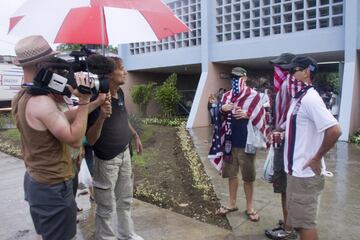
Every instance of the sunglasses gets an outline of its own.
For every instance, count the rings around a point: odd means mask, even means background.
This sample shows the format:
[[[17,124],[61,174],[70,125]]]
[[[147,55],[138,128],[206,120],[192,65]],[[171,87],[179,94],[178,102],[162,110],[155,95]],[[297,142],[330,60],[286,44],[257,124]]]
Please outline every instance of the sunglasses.
[[[304,71],[304,68],[300,68],[298,67],[290,70],[290,74],[292,74],[292,75],[299,71]]]

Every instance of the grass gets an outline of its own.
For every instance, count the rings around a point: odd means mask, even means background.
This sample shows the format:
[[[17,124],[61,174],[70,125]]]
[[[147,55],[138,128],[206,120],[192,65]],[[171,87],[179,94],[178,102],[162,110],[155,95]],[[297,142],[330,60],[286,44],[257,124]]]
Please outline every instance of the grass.
[[[155,148],[150,147],[148,148],[144,147],[142,155],[136,155],[135,153],[132,159],[135,165],[141,167],[145,167],[152,159],[156,159],[158,155],[158,150]],[[142,142],[143,146],[146,146],[151,140],[154,134],[154,128],[150,125],[143,124],[143,131],[140,137]]]
[[[145,144],[149,142],[153,136],[154,134],[154,128],[150,125],[148,125],[144,124],[143,127],[143,131],[140,137],[143,144]]]
[[[147,148],[146,150],[145,148],[142,154],[143,155],[138,155],[134,154],[132,158],[133,161],[136,166],[143,167],[147,166],[151,161],[158,158],[158,150],[155,148]]]
[[[20,134],[18,130],[19,129],[13,128],[15,129],[9,129],[4,131],[2,134],[4,137],[15,141],[20,141]]]

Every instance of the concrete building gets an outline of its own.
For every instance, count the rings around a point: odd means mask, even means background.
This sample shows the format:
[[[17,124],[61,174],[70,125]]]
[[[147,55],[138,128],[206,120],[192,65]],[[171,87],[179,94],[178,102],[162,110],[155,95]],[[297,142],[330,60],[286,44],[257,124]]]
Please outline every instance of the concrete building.
[[[261,76],[271,79],[272,73],[272,66],[267,62],[272,58],[284,52],[291,52],[295,54],[305,54],[313,57],[319,62],[330,62],[334,64],[320,66],[320,70],[330,67],[339,72],[341,80],[341,99],[339,119],[343,132],[341,139],[347,141],[349,137],[360,125],[359,93],[360,89],[359,78],[359,61],[358,50],[360,46],[360,3],[356,0],[179,0],[175,1],[165,0],[174,13],[191,28],[191,32],[179,34],[157,42],[134,43],[119,46],[119,54],[123,58],[129,73],[129,80],[126,86],[126,90],[130,89],[132,85],[149,81],[158,81],[163,80],[171,73],[176,71],[179,75],[179,89],[189,91],[194,90],[193,102],[187,124],[189,128],[208,125],[209,121],[207,109],[207,101],[209,93],[217,92],[220,87],[229,87],[227,74],[233,66],[241,66],[247,69],[250,76],[255,78]]]

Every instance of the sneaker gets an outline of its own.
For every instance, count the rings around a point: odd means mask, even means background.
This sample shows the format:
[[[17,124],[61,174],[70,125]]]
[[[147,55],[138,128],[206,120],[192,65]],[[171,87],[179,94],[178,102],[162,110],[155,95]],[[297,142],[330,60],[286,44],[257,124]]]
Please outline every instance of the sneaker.
[[[296,239],[297,237],[297,235],[295,231],[286,231],[282,228],[281,227],[270,230],[265,230],[265,235],[269,238],[274,240],[291,239]]]
[[[143,238],[135,233],[134,234],[130,236],[129,240],[145,240]]]

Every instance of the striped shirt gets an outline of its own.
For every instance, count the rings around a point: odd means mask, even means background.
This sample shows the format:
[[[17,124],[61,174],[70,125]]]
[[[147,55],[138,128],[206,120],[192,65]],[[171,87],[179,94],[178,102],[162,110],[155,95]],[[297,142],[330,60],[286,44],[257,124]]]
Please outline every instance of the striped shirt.
[[[310,167],[303,170],[302,169],[306,162],[312,158],[318,151],[323,141],[325,130],[337,124],[337,121],[328,110],[317,91],[313,88],[310,88],[305,94],[292,102],[287,115],[285,140],[284,157],[284,165],[286,173],[298,177],[309,177],[316,176]],[[324,159],[322,159],[322,171],[326,170]]]

